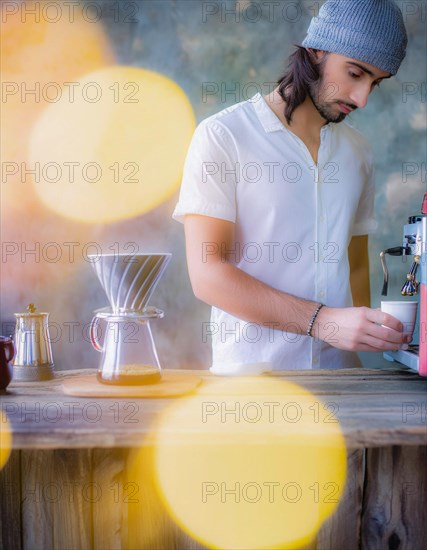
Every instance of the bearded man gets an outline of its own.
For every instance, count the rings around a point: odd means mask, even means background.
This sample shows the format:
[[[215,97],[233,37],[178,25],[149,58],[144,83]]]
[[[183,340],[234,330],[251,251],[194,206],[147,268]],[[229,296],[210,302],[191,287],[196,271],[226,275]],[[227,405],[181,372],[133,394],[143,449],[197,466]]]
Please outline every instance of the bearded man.
[[[380,82],[395,75],[405,55],[407,36],[401,12],[393,0],[328,0],[313,19],[303,42],[290,57],[288,70],[272,93],[264,97],[260,94],[223,110],[205,120],[197,127],[186,159],[179,201],[173,218],[184,223],[189,274],[195,296],[212,306],[210,329],[212,335],[213,371],[231,374],[240,364],[267,363],[274,369],[330,369],[361,366],[356,351],[380,352],[408,347],[402,324],[396,318],[369,307],[368,235],[375,230],[373,156],[366,139],[345,120],[350,113],[367,105],[369,96]]]

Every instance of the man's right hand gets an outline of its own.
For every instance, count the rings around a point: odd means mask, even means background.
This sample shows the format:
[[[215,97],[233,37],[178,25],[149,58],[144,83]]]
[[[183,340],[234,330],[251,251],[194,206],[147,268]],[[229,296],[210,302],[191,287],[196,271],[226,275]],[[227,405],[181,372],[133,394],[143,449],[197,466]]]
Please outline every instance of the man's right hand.
[[[313,335],[339,349],[357,352],[363,351],[376,352],[391,350],[406,349],[406,344],[412,339],[403,334],[403,325],[398,319],[377,309],[373,309],[366,307],[336,308],[323,307],[320,311],[313,326]]]

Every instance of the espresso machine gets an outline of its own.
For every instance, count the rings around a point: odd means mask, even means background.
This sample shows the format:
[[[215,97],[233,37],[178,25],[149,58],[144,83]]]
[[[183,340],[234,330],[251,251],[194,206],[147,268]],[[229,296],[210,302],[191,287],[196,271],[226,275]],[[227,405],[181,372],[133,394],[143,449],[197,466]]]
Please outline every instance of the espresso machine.
[[[384,276],[382,295],[386,297],[388,288],[388,272],[385,257],[386,253],[393,256],[412,256],[413,260],[405,282],[401,290],[402,296],[412,296],[416,294],[420,295],[419,310],[419,343],[409,346],[408,350],[389,351],[384,353],[385,359],[398,362],[417,372],[422,376],[427,377],[427,249],[427,192],[422,201],[421,214],[408,217],[408,223],[403,226],[403,242],[401,246],[383,250],[380,255]],[[414,339],[416,342],[416,336],[414,332]]]

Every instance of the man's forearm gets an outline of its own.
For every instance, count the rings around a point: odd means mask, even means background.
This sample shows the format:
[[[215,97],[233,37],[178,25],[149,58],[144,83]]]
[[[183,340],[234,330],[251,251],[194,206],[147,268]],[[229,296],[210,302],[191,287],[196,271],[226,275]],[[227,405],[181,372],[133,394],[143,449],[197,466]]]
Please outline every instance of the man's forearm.
[[[197,282],[193,282],[193,289],[196,296],[203,301],[227,312],[242,320],[289,332],[305,334],[318,303],[310,301],[282,292],[267,285],[227,262],[216,261],[209,264]]]
[[[211,262],[208,267],[193,285],[193,289],[196,296],[207,303],[225,311],[242,320],[275,329],[293,333],[305,334],[318,304],[274,289],[254,278],[228,262]],[[313,326],[312,334],[335,347],[352,351],[381,351],[389,349],[398,349],[404,340],[401,323],[384,313],[364,307],[356,308],[336,308],[322,307]],[[379,325],[384,325],[391,328],[384,328]]]

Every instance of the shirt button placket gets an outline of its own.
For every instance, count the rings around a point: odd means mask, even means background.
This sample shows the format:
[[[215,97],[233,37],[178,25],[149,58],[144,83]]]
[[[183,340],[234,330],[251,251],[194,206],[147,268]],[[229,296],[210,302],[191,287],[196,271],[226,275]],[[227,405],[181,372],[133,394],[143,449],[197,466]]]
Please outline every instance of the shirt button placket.
[[[322,151],[325,139],[325,135],[321,135],[321,144],[319,149],[318,162],[318,173],[316,189],[317,197],[317,236],[318,242],[317,244],[319,253],[318,256],[318,264],[316,267],[317,278],[316,282],[317,302],[325,303],[327,283],[327,259],[324,255],[328,253],[328,241],[327,222],[324,205],[325,204],[324,195],[324,187],[325,183],[322,180],[322,176],[321,167],[323,166]],[[319,369],[321,366],[321,360],[320,355],[322,343],[315,335],[312,348],[312,368]]]

